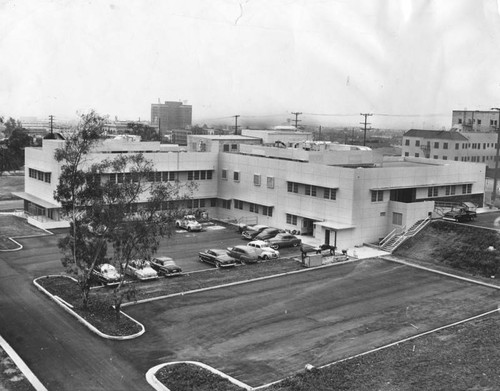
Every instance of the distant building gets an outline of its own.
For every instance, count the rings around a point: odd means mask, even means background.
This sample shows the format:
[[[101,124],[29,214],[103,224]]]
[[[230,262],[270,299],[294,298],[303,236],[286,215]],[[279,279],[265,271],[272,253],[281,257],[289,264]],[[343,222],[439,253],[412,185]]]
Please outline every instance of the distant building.
[[[151,104],[151,125],[158,127],[161,133],[175,129],[185,129],[192,125],[192,106],[181,103],[183,102],[167,101],[164,103]]]
[[[488,111],[470,110],[454,110],[452,113],[452,128],[456,128],[458,131],[469,132],[493,132],[498,128],[499,112],[495,110]]]
[[[494,167],[495,163],[497,136],[497,132],[460,132],[453,129],[450,131],[441,131],[417,129],[412,129],[403,134],[402,149],[402,156],[407,157],[420,157],[432,159],[460,161],[465,162],[484,163],[490,168]]]

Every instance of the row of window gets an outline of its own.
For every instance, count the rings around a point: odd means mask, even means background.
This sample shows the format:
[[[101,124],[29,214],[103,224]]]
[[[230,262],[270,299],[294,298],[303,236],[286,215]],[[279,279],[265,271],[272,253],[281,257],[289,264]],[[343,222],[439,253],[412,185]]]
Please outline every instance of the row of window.
[[[472,184],[465,184],[461,185],[448,185],[441,188],[444,188],[444,192],[446,196],[454,195],[457,194],[457,190],[461,188],[461,194],[471,194],[472,190]],[[371,202],[382,202],[384,199],[384,190],[371,190]],[[428,197],[439,197],[440,194],[440,187],[436,186],[432,187],[428,187]]]
[[[35,179],[46,182],[47,183],[51,183],[51,173],[49,172],[45,172],[39,171],[35,169],[29,168],[29,177]]]
[[[490,160],[494,161],[496,157],[494,156],[462,156],[461,158],[460,156],[460,161],[465,162],[485,162]],[[444,155],[440,158],[443,160],[448,160],[448,156]],[[433,159],[439,159],[439,155],[433,155]],[[459,161],[459,157],[455,155],[454,160],[455,161]],[[409,152],[405,152],[404,155],[405,157],[409,157]],[[420,153],[415,153],[414,156],[416,157],[420,157]]]
[[[307,196],[318,197],[322,197],[321,196],[325,199],[336,200],[337,189],[333,188],[328,188],[311,185],[294,182],[287,182],[287,191],[291,193],[297,193],[303,194]]]
[[[261,186],[262,182],[261,174],[254,174],[253,177],[253,182],[254,186]],[[274,188],[275,183],[275,179],[271,176],[267,176],[266,179],[266,184],[267,188]],[[241,172],[236,170],[234,171],[233,172],[233,181],[236,182],[240,182],[241,180]],[[224,180],[228,180],[229,176],[228,175],[228,170],[226,169],[222,169],[221,174],[221,179]]]
[[[161,171],[150,172],[148,175],[148,182],[173,182],[179,180],[187,179],[188,181],[197,180],[213,180],[213,170],[198,170],[196,171],[167,171],[159,172]],[[112,173],[110,174],[103,174],[104,178],[108,178],[111,183],[130,183],[131,181],[136,182],[138,181],[138,175],[133,173]]]
[[[467,148],[476,149],[490,149],[488,148],[496,149],[498,144],[494,143],[461,143],[461,149],[469,149]],[[449,149],[449,142],[443,142],[442,149]],[[415,140],[415,147],[421,147],[421,140]],[[440,142],[434,142],[434,149],[440,149]],[[405,146],[410,146],[410,139],[405,139]],[[460,150],[460,143],[455,143],[455,150]],[[430,148],[431,142],[427,140],[427,148]]]
[[[247,202],[235,199],[234,202],[234,208],[237,209],[244,210],[248,210],[249,212],[258,214],[260,213],[264,215],[272,217],[273,213],[273,207],[270,207],[258,204],[252,203]]]
[[[468,122],[469,125],[472,125],[473,123],[477,123],[477,125],[481,125],[482,124],[482,120],[480,119],[473,119],[469,118],[467,122]],[[498,120],[494,120],[490,119],[490,126],[497,126],[498,122]],[[463,119],[462,118],[458,118],[458,124],[462,124],[463,123]]]

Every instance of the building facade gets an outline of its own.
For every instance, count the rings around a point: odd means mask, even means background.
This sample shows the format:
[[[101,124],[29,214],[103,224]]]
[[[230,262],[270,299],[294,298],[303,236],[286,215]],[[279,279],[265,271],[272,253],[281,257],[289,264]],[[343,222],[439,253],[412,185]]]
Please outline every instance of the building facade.
[[[459,161],[463,162],[482,163],[486,164],[489,168],[493,168],[495,165],[497,142],[498,137],[497,133],[487,132],[473,132],[443,131],[412,129],[403,134],[402,149],[402,156],[407,157],[422,157],[430,159],[435,159]]]
[[[472,111],[464,110],[454,110],[452,113],[452,128],[461,127],[464,132],[492,132],[498,130],[499,118],[499,111],[494,110],[488,111],[484,111],[476,110]]]
[[[343,248],[347,248],[369,242],[376,242],[395,228],[408,228],[417,221],[433,214],[435,201],[472,201],[482,206],[484,195],[485,165],[457,161],[431,160],[419,157],[393,157],[377,161],[369,148],[357,148],[332,143],[318,150],[300,145],[290,147],[263,145],[259,138],[233,135],[230,141],[214,135],[210,144],[205,137],[189,139],[187,151],[171,145],[162,145],[158,142],[138,142],[126,140],[105,140],[89,157],[89,162],[109,157],[110,153],[131,154],[141,152],[152,161],[162,180],[195,181],[198,185],[197,192],[187,206],[194,211],[205,211],[210,217],[239,222],[252,222],[286,229],[315,237],[319,241]],[[25,192],[17,194],[25,200],[25,210],[47,223],[60,223],[59,206],[53,198],[61,168],[53,157],[56,148],[62,147],[64,140],[44,140],[42,148],[26,148],[26,173]],[[197,148],[201,140],[211,147],[204,150]],[[102,174],[102,180],[107,180],[105,176],[114,174]]]
[[[192,105],[186,105],[181,102],[170,101],[166,101],[163,103],[151,104],[151,125],[158,127],[161,133],[175,129],[185,129],[192,125]]]

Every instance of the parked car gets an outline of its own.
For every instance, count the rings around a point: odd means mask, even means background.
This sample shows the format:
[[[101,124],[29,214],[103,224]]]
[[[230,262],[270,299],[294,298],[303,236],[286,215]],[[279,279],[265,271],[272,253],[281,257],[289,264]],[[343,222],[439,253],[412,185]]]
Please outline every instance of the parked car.
[[[202,226],[196,219],[194,215],[187,215],[180,219],[176,220],[176,227],[185,229],[188,231],[200,231],[202,230]]]
[[[268,260],[269,259],[276,259],[280,257],[279,251],[276,250],[271,248],[267,242],[258,240],[256,241],[252,241],[247,244],[247,246],[249,246],[258,250],[260,259]]]
[[[238,245],[233,247],[229,247],[227,250],[228,254],[239,262],[242,263],[254,263],[258,262],[261,258],[260,257],[260,250],[250,246],[242,245]]]
[[[457,208],[452,208],[452,210],[447,212],[443,215],[443,219],[452,221],[461,222],[466,222],[475,220],[477,216],[476,205],[470,202],[464,202]]]
[[[229,255],[227,251],[223,249],[208,249],[198,253],[200,261],[208,263],[213,265],[218,268],[222,268],[235,266],[236,261],[233,257]]]
[[[150,263],[152,268],[157,271],[158,275],[163,275],[166,277],[180,275],[182,274],[182,269],[175,262],[172,258],[168,257],[156,257],[151,259]]]
[[[158,273],[153,269],[148,261],[144,260],[130,260],[127,266],[124,262],[122,265],[122,269],[124,269],[125,274],[141,280],[141,281],[153,279],[158,279]]]
[[[254,240],[266,240],[271,238],[275,236],[279,233],[283,232],[283,230],[276,228],[267,228],[254,237]]]
[[[116,284],[120,283],[121,275],[112,264],[104,263],[94,267],[92,271],[92,277],[99,282],[106,285]]]
[[[244,239],[251,240],[265,229],[269,228],[270,227],[263,225],[253,225],[255,226],[250,226],[246,228],[247,229],[242,232],[242,236]]]
[[[286,233],[279,233],[274,237],[267,240],[271,248],[276,249],[283,247],[299,246],[300,245],[302,241],[300,239],[293,235]]]

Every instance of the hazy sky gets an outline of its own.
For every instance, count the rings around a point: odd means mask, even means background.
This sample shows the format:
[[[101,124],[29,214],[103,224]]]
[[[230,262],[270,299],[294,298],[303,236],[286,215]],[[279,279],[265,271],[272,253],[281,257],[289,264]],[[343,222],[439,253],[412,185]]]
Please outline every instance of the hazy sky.
[[[193,106],[193,123],[219,122],[219,118],[240,114],[239,124],[261,120],[273,124],[283,123],[295,111],[305,113],[299,117],[306,124],[359,126],[361,112],[375,113],[369,120],[376,127],[391,126],[437,128],[450,127],[452,109],[488,109],[500,105],[500,15],[497,0],[169,0],[57,1],[53,0],[0,0],[0,115],[18,118],[24,116],[74,118],[75,114],[90,108],[120,119],[150,119],[150,104],[167,100],[184,100]]]

